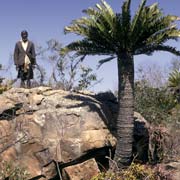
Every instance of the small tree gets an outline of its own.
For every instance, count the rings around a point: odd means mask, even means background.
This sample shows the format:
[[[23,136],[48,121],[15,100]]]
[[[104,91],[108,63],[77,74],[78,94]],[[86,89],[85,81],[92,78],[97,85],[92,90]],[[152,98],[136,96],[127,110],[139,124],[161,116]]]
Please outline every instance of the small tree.
[[[83,65],[83,61],[85,57],[85,56],[78,57],[75,55],[71,55],[69,54],[65,57],[60,55],[59,52],[62,47],[62,45],[56,40],[54,39],[50,39],[52,40],[47,41],[47,46],[48,47],[44,48],[40,46],[37,47],[37,58],[41,59],[44,61],[46,60],[50,65],[51,66],[51,70],[49,70],[49,73],[48,84],[57,88],[60,88],[66,90],[80,90],[87,89],[91,87],[100,82],[100,80],[98,80],[96,75],[91,68],[87,67],[88,66]],[[45,82],[45,76],[47,75],[46,70],[42,65],[38,64],[37,66],[39,83],[42,84]]]
[[[148,86],[156,88],[161,88],[166,86],[167,84],[167,78],[169,70],[170,69],[164,69],[158,65],[156,64],[144,64],[140,66],[138,66],[136,73],[136,81],[144,81]]]

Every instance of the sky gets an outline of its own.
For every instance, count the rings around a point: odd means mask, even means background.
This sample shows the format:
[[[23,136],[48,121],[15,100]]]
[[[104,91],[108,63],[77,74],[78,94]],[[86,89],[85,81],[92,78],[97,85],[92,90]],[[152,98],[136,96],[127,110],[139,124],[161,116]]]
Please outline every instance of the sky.
[[[29,32],[29,39],[36,44],[44,46],[48,40],[52,39],[57,39],[61,44],[65,45],[79,38],[78,36],[71,34],[65,35],[63,31],[64,27],[70,24],[71,20],[85,16],[82,12],[83,9],[87,9],[89,7],[94,7],[95,4],[100,2],[100,0],[1,0],[0,3],[0,64],[3,64],[5,68],[10,63],[14,69],[14,64],[9,55],[13,53],[15,44],[20,38],[20,32],[25,29]],[[99,79],[103,78],[103,81],[92,89],[92,91],[103,91],[110,90],[114,91],[117,87],[117,72],[116,61],[109,62],[105,64],[98,70],[95,69],[98,63],[98,60],[103,59],[99,56],[94,56],[92,57],[87,57],[85,61],[86,64],[93,68]],[[162,52],[158,52],[153,54],[152,56],[147,56],[143,55],[139,56],[135,56],[135,65],[136,69],[139,65],[144,65],[157,63],[161,68],[168,66],[171,60],[176,57],[169,53]],[[180,16],[180,0],[147,0],[147,5],[150,5],[158,1],[159,6],[163,11],[165,15],[170,14]],[[121,12],[121,8],[123,0],[106,0],[107,3],[111,5],[111,6],[115,12]],[[136,11],[141,0],[132,0],[131,7],[132,14]],[[168,45],[172,45],[180,50],[180,44],[178,40],[178,42],[170,41]],[[179,29],[180,27],[180,22],[177,22]]]

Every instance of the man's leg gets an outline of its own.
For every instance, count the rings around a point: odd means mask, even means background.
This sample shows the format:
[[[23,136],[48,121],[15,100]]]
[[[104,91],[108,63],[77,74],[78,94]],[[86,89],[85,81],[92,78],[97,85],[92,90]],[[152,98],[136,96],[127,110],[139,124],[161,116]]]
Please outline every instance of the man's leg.
[[[31,79],[33,79],[33,71],[32,66],[30,63],[27,73],[27,77],[26,75],[27,79],[27,88],[31,88]]]
[[[29,78],[27,81],[27,88],[31,88],[31,80]]]
[[[21,81],[20,86],[21,88],[25,88],[25,80],[24,73],[23,66],[19,66],[18,75],[18,79],[19,77]]]
[[[21,79],[21,83],[20,86],[21,88],[25,88],[25,81]]]

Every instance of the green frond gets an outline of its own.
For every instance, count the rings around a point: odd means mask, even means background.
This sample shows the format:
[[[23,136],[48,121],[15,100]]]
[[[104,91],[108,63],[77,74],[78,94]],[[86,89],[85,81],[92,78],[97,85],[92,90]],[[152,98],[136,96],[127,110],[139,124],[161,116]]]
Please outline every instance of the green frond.
[[[134,34],[138,34],[134,32],[137,31],[139,28],[140,21],[140,17],[142,17],[142,13],[144,9],[146,2],[146,0],[142,0],[142,1],[138,9],[138,10],[135,15],[132,21],[131,27],[131,31],[132,35]]]
[[[65,56],[70,52],[72,51],[67,47],[64,47],[60,49],[60,56],[64,57]]]
[[[154,44],[161,44],[166,42],[171,39],[173,39],[177,40],[178,35],[179,37],[180,32],[175,25],[173,25],[169,27],[156,32],[157,33],[152,34],[148,39],[147,37],[146,43],[147,45]]]
[[[160,20],[162,16],[162,12],[159,10],[157,2],[152,5],[147,7],[148,6],[145,6],[146,1],[144,0],[143,0],[141,5],[138,10],[133,19],[131,29],[131,38],[134,43],[134,47],[135,47],[140,44],[142,44],[143,47],[145,44],[141,43],[152,35],[157,32],[157,25],[159,25],[159,19]],[[158,23],[156,23],[157,21]]]
[[[73,32],[74,33],[78,35],[83,35],[81,36],[88,37],[89,35],[89,27],[95,26],[95,21],[96,21],[93,17],[91,18],[83,17],[72,21],[71,24],[72,25],[67,26],[64,28],[64,32],[65,34]]]
[[[180,72],[177,70],[175,70],[171,73],[170,73],[168,81],[169,83],[169,87],[180,87]]]
[[[88,40],[89,39],[84,39],[82,40],[81,40],[73,42],[66,46],[66,47],[68,50],[68,52],[72,51],[76,51],[78,55],[94,55],[98,54],[101,55],[105,55],[114,54],[114,52],[109,48],[108,48],[105,46],[98,44],[95,43]]]
[[[174,37],[175,38],[180,37],[180,30],[174,29],[176,30],[172,30],[169,34],[169,37],[173,38]]]
[[[70,26],[65,27],[64,31],[67,33],[73,32],[75,34],[83,36],[84,38],[88,38],[91,41],[95,42],[96,44],[100,43],[100,46],[104,46],[103,44],[107,44],[105,46],[108,47],[112,48],[116,47],[115,43],[116,38],[114,34],[114,21],[116,17],[115,14],[112,9],[106,2],[102,0],[100,4],[96,4],[97,9],[87,8],[89,9],[82,11],[88,15],[87,17],[83,17],[79,19],[75,20],[72,21]]]
[[[86,15],[86,16],[72,21],[71,24],[64,29],[65,33],[74,33],[81,36],[83,38],[81,41],[73,42],[68,45],[64,51],[77,51],[78,54],[87,54],[92,55],[96,54],[111,55],[116,55],[122,52],[131,52],[132,55],[143,54],[151,55],[155,51],[166,51],[172,53],[176,55],[180,55],[180,52],[176,48],[164,45],[168,40],[177,40],[180,36],[180,31],[176,25],[175,21],[180,20],[179,17],[170,15],[164,16],[162,10],[158,7],[158,3],[155,3],[149,6],[146,6],[146,0],[142,0],[140,5],[134,17],[131,20],[131,15],[130,8],[131,0],[125,0],[122,6],[122,13],[115,13],[109,4],[107,4],[105,0],[101,0],[101,3],[96,4],[94,8],[89,8],[83,11]]]
[[[115,56],[111,56],[109,57],[98,61],[98,64],[97,69],[99,69],[103,64],[112,60],[117,57]]]
[[[66,34],[72,32],[76,33],[74,34],[85,36],[85,37],[88,36],[88,32],[89,32],[87,28],[86,27],[79,24],[77,24],[70,26],[66,26],[64,29],[64,33]]]
[[[122,8],[122,27],[125,27],[123,28],[124,32],[124,36],[127,36],[128,31],[129,33],[131,21],[130,6],[131,0],[127,0],[123,3]]]
[[[96,6],[99,10],[99,15],[97,21],[97,22],[101,24],[101,26],[104,25],[104,28],[110,29],[114,29],[114,22],[115,14],[112,9],[110,5],[109,5],[103,0],[101,0],[101,6],[100,4],[96,4]]]
[[[108,13],[109,14],[111,14],[109,15],[113,17],[114,16],[114,12],[109,4],[105,3],[107,2],[103,0],[101,0],[102,6],[103,4],[104,10],[105,8]]]
[[[72,21],[72,24],[79,24],[85,26],[92,26],[93,24],[93,23],[92,19],[86,18],[88,17],[83,17],[79,19],[77,19]]]
[[[130,8],[131,0],[127,0],[123,3],[122,10],[122,14],[125,13],[125,14],[130,12]]]
[[[134,55],[146,54],[147,55],[153,55],[151,54],[155,51],[163,51],[171,53],[175,55],[180,56],[180,51],[176,50],[176,48],[166,45],[148,45],[150,46],[145,46],[136,50],[134,53]]]
[[[97,10],[98,8],[101,12],[102,10],[102,8],[100,4],[96,4]]]
[[[164,16],[160,9],[158,8],[158,4],[156,3],[152,5],[147,7],[143,4],[144,7],[140,6],[141,12],[136,14],[132,22],[132,29],[134,28],[132,36],[133,46],[134,51],[136,51],[140,52],[139,49],[146,49],[143,47],[147,46],[148,48],[147,49],[154,47],[158,47],[158,45],[162,45],[163,44],[169,40],[176,40],[179,36],[180,32],[177,27],[174,23],[179,18],[176,16],[170,15]],[[151,54],[148,50],[147,54]],[[135,23],[137,24],[135,26],[134,22]]]
[[[95,9],[90,7],[91,8],[86,9],[85,8],[82,12],[86,14],[91,17],[92,16],[96,16],[94,17],[98,16],[99,12],[99,11]]]

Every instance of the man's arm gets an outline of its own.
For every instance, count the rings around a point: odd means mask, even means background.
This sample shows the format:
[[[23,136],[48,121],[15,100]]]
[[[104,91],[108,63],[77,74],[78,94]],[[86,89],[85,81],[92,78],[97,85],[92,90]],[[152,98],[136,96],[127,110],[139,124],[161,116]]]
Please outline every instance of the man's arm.
[[[18,61],[19,51],[18,44],[16,43],[14,51],[14,63],[17,67],[18,65]]]

